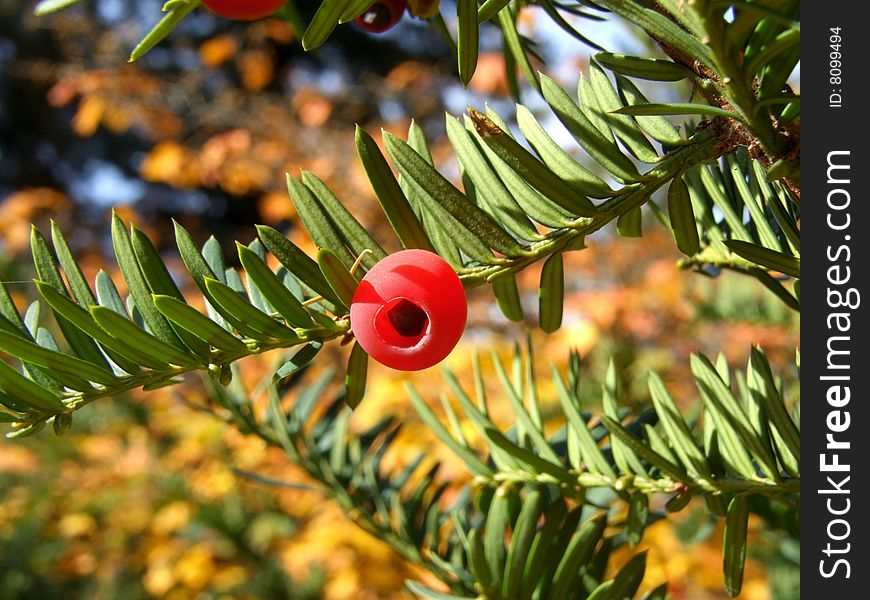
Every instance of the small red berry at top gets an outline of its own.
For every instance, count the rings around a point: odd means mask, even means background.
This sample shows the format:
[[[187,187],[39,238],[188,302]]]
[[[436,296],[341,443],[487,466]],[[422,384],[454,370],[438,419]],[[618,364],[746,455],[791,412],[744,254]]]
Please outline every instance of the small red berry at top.
[[[395,253],[381,260],[369,270],[357,288],[350,306],[350,327],[357,341],[366,353],[382,364],[398,370],[415,371],[431,367],[445,358],[457,344],[464,330],[467,317],[467,302],[464,287],[452,267],[438,255],[424,250],[412,249]]]
[[[365,12],[354,20],[357,26],[366,31],[374,33],[381,33],[390,29],[400,21],[405,11],[407,4],[406,0],[376,0]]]
[[[274,13],[286,3],[286,0],[203,0],[203,3],[213,12],[218,15],[228,19],[250,21],[264,18]]]

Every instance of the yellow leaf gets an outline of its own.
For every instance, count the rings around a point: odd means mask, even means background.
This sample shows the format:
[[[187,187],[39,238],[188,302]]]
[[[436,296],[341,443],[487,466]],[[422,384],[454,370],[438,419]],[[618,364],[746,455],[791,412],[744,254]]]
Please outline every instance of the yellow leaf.
[[[237,50],[237,45],[233,37],[226,35],[221,35],[208,40],[201,45],[199,51],[200,57],[204,65],[208,67],[218,67],[234,56]]]
[[[440,0],[408,0],[407,6],[407,10],[410,15],[422,19],[427,19],[434,16],[438,13],[440,5]]]
[[[73,129],[80,137],[90,137],[95,133],[101,122],[106,106],[101,96],[89,95],[82,98],[72,124]]]

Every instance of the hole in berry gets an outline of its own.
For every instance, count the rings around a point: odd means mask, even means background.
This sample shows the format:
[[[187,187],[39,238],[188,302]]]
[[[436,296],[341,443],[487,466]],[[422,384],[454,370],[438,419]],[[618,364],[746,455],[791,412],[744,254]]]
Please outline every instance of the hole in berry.
[[[411,348],[417,345],[430,330],[430,321],[427,313],[418,305],[404,297],[399,297],[385,302],[376,313],[374,327],[378,335],[384,343],[399,348]]]
[[[425,330],[428,324],[428,316],[421,308],[406,299],[402,298],[393,306],[389,309],[387,314],[390,321],[397,332],[404,337],[419,337]]]

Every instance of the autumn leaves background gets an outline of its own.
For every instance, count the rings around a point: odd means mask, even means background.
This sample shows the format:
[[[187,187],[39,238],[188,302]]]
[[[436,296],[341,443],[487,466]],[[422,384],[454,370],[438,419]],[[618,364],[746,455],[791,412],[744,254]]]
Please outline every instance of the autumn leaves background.
[[[108,206],[147,232],[162,249],[172,245],[169,217],[177,218],[201,241],[214,234],[231,256],[233,239],[251,239],[255,222],[287,230],[294,242],[314,254],[286,195],[282,172],[310,168],[353,205],[351,211],[377,232],[380,216],[348,132],[356,122],[404,135],[412,115],[431,135],[435,162],[450,169],[452,153],[443,135],[443,109],[468,102],[454,78],[455,58],[432,33],[410,20],[393,37],[374,39],[346,28],[316,54],[302,55],[287,24],[273,19],[242,26],[200,16],[139,64],[123,64],[149,3],[96,2],[53,19],[35,20],[24,3],[0,0],[0,276],[5,281],[28,281],[29,224],[57,220],[69,233],[89,280],[105,265]],[[196,410],[209,400],[203,387],[193,380],[182,388],[132,394],[87,408],[67,437],[0,443],[0,597],[91,596],[136,598],[279,597],[354,599],[404,597],[404,578],[425,578],[379,542],[351,525],[282,454]],[[644,403],[647,371],[663,373],[674,397],[693,397],[685,359],[689,352],[723,353],[733,361],[742,360],[750,343],[761,343],[775,365],[788,365],[798,342],[798,319],[771,295],[737,276],[709,279],[677,271],[678,254],[667,231],[652,231],[638,241],[599,236],[586,252],[566,255],[567,295],[562,329],[551,335],[531,334],[544,372],[547,359],[563,366],[569,346],[583,354],[592,391],[610,356],[616,359],[627,398]],[[700,507],[686,512],[675,528],[660,522],[648,530],[650,584],[669,578],[674,599],[721,598],[721,523],[707,522]],[[357,424],[362,429],[387,411],[405,416],[405,431],[388,463],[398,467],[423,447],[456,468],[440,474],[458,485],[466,473],[412,412],[394,373],[373,365]],[[469,330],[447,364],[468,378],[473,352],[506,351],[525,340],[525,329],[502,318],[485,289],[470,293]],[[500,52],[484,49],[470,89],[498,106],[511,106]],[[759,568],[769,544],[781,543],[757,527],[755,558],[750,560],[744,594],[748,599],[768,598],[768,578],[778,576],[777,565]],[[586,56],[556,51],[549,69],[569,89]],[[530,267],[519,276],[523,301],[534,308],[539,269]],[[244,381],[254,387],[271,365],[269,358],[253,358],[243,364]],[[526,11],[520,23],[530,31],[550,32],[535,11]],[[432,372],[411,376],[418,389],[435,394]],[[32,285],[10,285],[19,305],[33,297]],[[508,419],[508,409],[495,403],[494,418]],[[324,360],[308,375],[318,377],[330,360]],[[345,349],[329,348],[339,362]]]

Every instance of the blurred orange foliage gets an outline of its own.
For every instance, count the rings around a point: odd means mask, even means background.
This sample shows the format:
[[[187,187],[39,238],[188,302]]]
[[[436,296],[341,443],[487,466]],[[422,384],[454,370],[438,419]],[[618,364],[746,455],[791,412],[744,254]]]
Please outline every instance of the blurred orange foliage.
[[[320,490],[267,487],[239,473],[246,472],[303,487],[315,484],[282,453],[194,408],[208,403],[203,386],[191,381],[180,388],[97,402],[86,409],[66,439],[54,440],[47,432],[34,440],[0,442],[0,561],[13,542],[48,549],[22,558],[16,568],[67,586],[89,584],[92,597],[112,597],[122,580],[151,598],[257,598],[245,585],[256,580],[271,594],[286,576],[299,586],[311,580],[327,600],[405,599],[403,580],[428,577],[400,559],[386,544],[357,528]],[[202,79],[167,81],[133,67],[63,71],[47,94],[52,107],[76,106],[72,125],[78,136],[89,137],[103,127],[118,134],[133,128],[152,142],[138,168],[142,179],[184,190],[220,188],[237,201],[254,204],[259,221],[277,226],[297,219],[281,175],[307,168],[322,178],[390,251],[396,249],[355,153],[349,127],[356,121],[404,135],[410,120],[405,116],[385,121],[371,116],[358,94],[410,98],[419,117],[441,114],[437,73],[416,60],[403,60],[380,79],[333,96],[305,84],[282,94],[268,91],[279,75],[273,50],[264,41],[290,42],[292,32],[286,23],[273,19],[250,25],[243,40],[225,33],[204,41],[196,49],[204,67],[229,71],[239,84],[206,99],[201,95]],[[569,348],[578,349],[586,362],[585,401],[597,404],[600,379],[610,355],[615,357],[627,404],[647,404],[645,375],[652,368],[662,373],[672,394],[685,403],[698,395],[688,375],[688,354],[722,352],[732,366],[745,360],[750,343],[761,343],[774,364],[788,366],[799,339],[796,320],[761,291],[732,274],[713,280],[679,271],[672,239],[652,226],[641,240],[619,239],[607,231],[589,240],[590,249],[566,255],[566,300],[563,327],[550,336],[535,330],[540,266],[523,270],[518,279],[527,316],[525,324],[510,323],[498,313],[488,288],[470,291],[469,328],[464,341],[445,362],[469,388],[473,354],[480,351],[493,420],[508,427],[512,417],[487,354],[493,350],[504,360],[530,329],[543,408],[559,413],[547,362],[563,368]],[[408,405],[403,383],[410,380],[433,405],[444,388],[435,369],[399,377],[392,370],[371,365],[367,398],[353,416],[352,429],[359,432],[389,414],[400,416],[404,429],[384,461],[387,469],[400,469],[421,451],[444,464],[438,477],[457,486],[470,480],[461,462],[433,436]],[[642,546],[651,548],[646,587],[669,578],[675,600],[721,599],[720,533],[697,546],[685,548],[665,522],[649,527]],[[36,187],[17,191],[0,202],[0,247],[13,257],[27,251],[31,222],[68,219],[72,201],[55,189]],[[506,95],[507,85],[501,53],[483,53],[470,87],[479,94]],[[743,599],[768,600],[764,570],[750,560]],[[243,382],[251,390],[271,371],[273,356],[244,361]],[[89,280],[105,265],[98,242],[79,253]],[[167,232],[127,206],[117,212],[158,239]],[[431,142],[436,164],[452,163],[452,150],[443,138]],[[410,14],[425,17],[438,7],[438,0],[410,0]],[[344,364],[347,349],[330,349],[321,363]],[[294,240],[313,255],[313,244],[294,227]],[[16,289],[15,302],[22,308],[32,299],[29,291]],[[32,523],[32,536],[19,541],[21,523]],[[181,272],[177,256],[166,257],[173,272]],[[481,443],[466,422],[462,425],[472,443]],[[533,11],[522,11],[522,25],[533,22]]]
[[[11,254],[17,254],[29,245],[31,224],[46,225],[49,219],[54,218],[62,225],[66,222],[65,213],[71,208],[71,202],[64,194],[52,188],[42,187],[21,190],[13,193],[6,197],[0,204],[0,248],[4,247]]]

